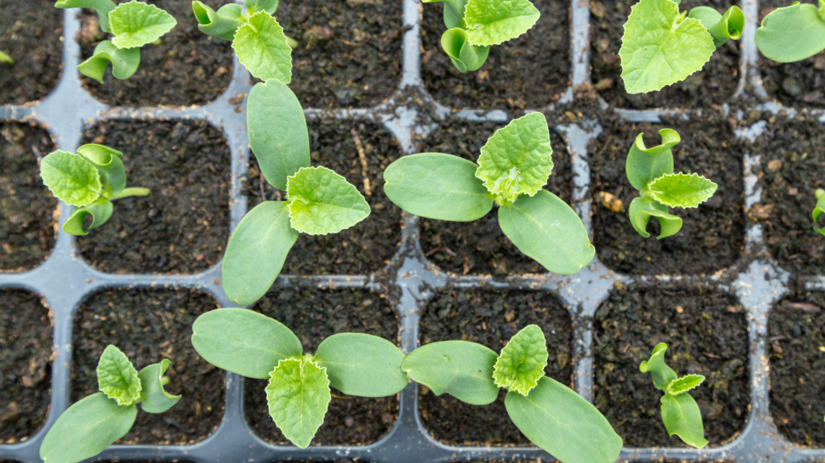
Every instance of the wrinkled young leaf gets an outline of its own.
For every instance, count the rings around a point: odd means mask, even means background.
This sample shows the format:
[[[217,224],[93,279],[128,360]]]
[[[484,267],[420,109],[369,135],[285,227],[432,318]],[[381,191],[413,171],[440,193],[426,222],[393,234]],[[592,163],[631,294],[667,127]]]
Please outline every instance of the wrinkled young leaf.
[[[140,64],[140,48],[124,49],[119,49],[110,41],[104,40],[97,45],[92,56],[88,59],[78,65],[77,69],[81,74],[96,80],[101,84],[105,83],[103,79],[107,67],[111,62],[112,66],[112,74],[115,78],[123,80],[128,78],[135,74]]]
[[[446,30],[441,38],[441,46],[452,62],[455,67],[462,73],[476,71],[485,63],[489,53],[489,47],[472,45],[469,40],[467,33],[464,29],[456,28]]]
[[[642,361],[640,365],[640,371],[643,373],[650,373],[653,380],[655,388],[660,390],[664,390],[668,383],[678,378],[675,372],[665,363],[665,354],[668,346],[664,343],[660,343],[653,349],[649,361]]]
[[[496,131],[481,149],[476,176],[483,181],[485,186],[493,195],[500,196],[513,203],[520,194],[534,195],[546,184],[553,167],[549,130],[545,116],[541,113],[532,113],[512,121],[506,126]]]
[[[654,180],[647,185],[646,190],[652,198],[666,206],[684,208],[693,208],[712,197],[718,186],[710,180],[696,174],[685,174],[680,172],[675,174],[666,174]]]
[[[112,194],[121,192],[126,187],[126,177],[125,168],[121,159],[122,152],[106,146],[97,144],[86,144],[77,148],[77,154],[92,163],[97,169],[100,175],[102,185]]]
[[[538,325],[528,325],[511,338],[502,350],[494,366],[493,378],[497,386],[526,395],[533,389],[544,374],[544,369],[547,364],[548,354],[545,337]]]
[[[755,34],[755,42],[763,55],[772,60],[784,63],[799,61],[810,57],[825,49],[825,23],[820,16],[817,7],[808,3],[795,3],[790,6],[774,10],[763,19]]]
[[[686,443],[700,449],[707,445],[708,441],[704,437],[703,423],[700,410],[693,397],[688,394],[672,395],[666,394],[661,399],[661,410],[663,422],[670,436],[677,435]]]
[[[645,230],[651,217],[656,217],[660,224],[660,234],[656,239],[662,239],[674,235],[681,229],[682,223],[682,219],[677,216],[670,214],[667,207],[648,197],[637,197],[631,203],[629,210],[629,217],[632,225],[637,232],[645,238],[649,238],[650,234]]]
[[[825,209],[825,190],[818,189],[814,192],[817,198],[817,202],[815,207],[812,213],[813,220],[818,223],[820,216]],[[815,226],[814,225],[813,229],[821,234],[825,235],[825,227],[820,228]]]
[[[269,412],[277,426],[288,440],[300,448],[308,447],[312,439],[323,422],[331,397],[326,371],[313,362],[305,359],[283,359],[270,375],[270,380],[266,390]]]
[[[628,154],[626,162],[626,175],[632,186],[639,191],[643,190],[650,182],[666,174],[672,174],[674,164],[671,148],[680,142],[680,137],[677,132],[671,129],[661,129],[659,133],[662,139],[662,144],[651,148],[646,148],[643,138],[644,133],[638,134]]]
[[[44,183],[54,195],[68,204],[76,206],[85,206],[93,203],[99,198],[102,187],[99,173],[91,163],[77,155],[63,151],[57,150],[46,156],[41,163],[41,176]]]
[[[615,432],[605,417],[591,404],[571,389],[548,377],[542,377],[535,388],[526,396],[513,391],[506,393],[505,406],[509,416],[518,429],[532,442],[564,463],[613,463],[618,459],[622,446],[622,439]]]
[[[406,375],[401,368],[401,363],[405,357],[402,351],[394,344],[380,337],[358,333],[340,333],[325,339],[319,346],[315,355],[315,362],[326,370],[331,386],[346,394],[364,397],[383,397],[393,395],[402,390],[408,383]]]
[[[240,61],[254,77],[264,80],[275,79],[287,84],[291,81],[291,49],[281,27],[275,19],[264,11],[260,11],[248,18],[248,23],[240,27],[235,35],[233,46]]]
[[[388,166],[384,173],[385,184],[384,190],[389,199],[405,211],[411,214],[432,219],[463,222],[476,220],[484,216],[492,209],[493,199],[484,186],[481,180],[474,176],[479,165],[454,155],[435,153],[422,153],[402,157]]]
[[[46,463],[77,463],[99,454],[130,431],[137,414],[136,406],[121,406],[101,393],[96,393],[75,403],[62,414],[48,432],[40,448],[40,457]]]
[[[127,356],[115,346],[108,345],[101,356],[96,370],[98,378],[99,389],[108,397],[115,400],[119,405],[128,406],[138,402],[141,398],[142,385],[137,371]]]
[[[738,40],[743,32],[745,24],[745,18],[741,9],[737,6],[732,6],[726,11],[724,15],[712,8],[701,6],[690,10],[688,17],[699,20],[712,36],[714,42],[714,46],[718,48],[729,40]]]
[[[156,6],[137,1],[131,1],[120,5],[109,13],[109,19],[112,32],[115,36],[112,41],[117,48],[126,49],[140,47],[153,42],[173,29],[177,23],[174,17]]]
[[[150,365],[142,369],[138,375],[141,383],[143,398],[141,402],[141,409],[146,412],[155,414],[164,413],[172,407],[181,399],[180,395],[175,396],[166,392],[163,385],[163,375],[171,363],[168,359],[164,359],[159,363]]]
[[[251,378],[267,379],[275,366],[283,359],[300,356],[302,352],[302,345],[293,332],[278,321],[251,310],[235,308],[225,308],[209,311],[199,316],[193,325],[192,345],[204,360],[222,369]]]
[[[279,4],[279,0],[243,0],[243,2],[250,14],[256,13],[260,11],[263,11],[270,15],[274,14]]]
[[[354,226],[370,215],[370,207],[360,192],[343,177],[331,170],[323,167],[302,168],[294,175],[288,178],[287,187],[287,194],[290,199],[289,206],[289,213],[292,228],[311,235],[324,235],[337,232]]]
[[[665,389],[666,393],[672,395],[678,395],[689,391],[699,386],[705,379],[703,375],[689,374],[671,381],[667,385]]]
[[[401,367],[411,379],[430,388],[435,395],[446,393],[466,403],[473,405],[486,405],[496,401],[499,389],[493,379],[494,366],[499,356],[495,352],[480,344],[463,341],[446,341],[427,344],[416,349],[404,359]]]
[[[203,33],[220,38],[224,40],[232,41],[237,31],[245,22],[241,5],[230,3],[225,4],[216,11],[199,1],[192,1],[193,12],[198,22],[198,27]]]
[[[117,7],[112,0],[57,0],[54,6],[61,9],[74,8],[89,8],[95,10],[100,20],[100,27],[103,32],[111,32],[108,13]]]
[[[104,224],[111,216],[113,212],[113,204],[107,199],[102,198],[93,203],[82,207],[72,206],[72,214],[64,224],[62,228],[66,233],[76,236],[85,236],[89,232],[82,227],[87,214],[92,214],[92,222],[87,229],[91,230]]]
[[[471,43],[475,45],[484,46],[497,45],[520,36],[529,30],[539,20],[540,12],[529,0],[512,0],[508,1],[486,0],[468,0],[464,17],[467,33]]]

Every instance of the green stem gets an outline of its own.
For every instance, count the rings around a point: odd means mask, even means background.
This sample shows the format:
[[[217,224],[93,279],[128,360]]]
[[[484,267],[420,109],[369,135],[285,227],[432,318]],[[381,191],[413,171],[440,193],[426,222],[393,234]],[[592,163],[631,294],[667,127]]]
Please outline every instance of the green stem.
[[[293,50],[298,49],[300,45],[299,42],[291,37],[287,36],[285,36],[287,40],[288,44]]]
[[[815,195],[817,199],[818,199],[824,195],[825,195],[825,190],[821,189],[816,189],[815,191]]]
[[[161,379],[161,384],[165,386],[166,385],[167,385],[171,382],[170,378],[166,376],[162,376]]]
[[[115,200],[133,196],[147,196],[151,194],[151,190],[146,188],[134,187],[126,188],[120,192],[112,195],[109,199],[111,200]]]

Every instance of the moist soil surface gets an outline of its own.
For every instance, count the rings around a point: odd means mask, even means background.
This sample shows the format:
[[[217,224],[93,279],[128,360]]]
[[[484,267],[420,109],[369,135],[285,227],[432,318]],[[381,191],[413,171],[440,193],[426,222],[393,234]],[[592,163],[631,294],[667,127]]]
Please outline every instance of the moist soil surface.
[[[292,289],[279,288],[270,292],[255,304],[254,310],[279,321],[292,330],[300,340],[306,354],[315,352],[322,341],[332,335],[346,332],[365,333],[382,337],[397,345],[399,341],[399,322],[393,307],[386,294],[361,289],[330,291],[308,287]],[[362,445],[377,441],[389,431],[396,421],[399,403],[397,396],[378,398],[365,398],[346,395],[333,388],[331,401],[323,423],[312,441],[312,445]],[[274,443],[291,445],[277,427],[269,414],[265,390],[268,380],[245,378],[245,417],[254,431],[264,439]]]
[[[602,98],[609,104],[617,107],[637,109],[652,108],[708,108],[714,104],[720,105],[730,100],[736,91],[740,80],[740,57],[739,42],[731,40],[716,49],[708,63],[701,70],[682,81],[666,87],[657,92],[630,95],[626,91],[621,75],[622,69],[619,55],[624,31],[623,27],[635,2],[620,0],[603,0],[590,2],[591,18],[590,50],[591,54],[592,79]],[[734,3],[728,0],[683,0],[680,5],[680,11],[687,11],[694,7],[705,6],[714,8],[722,14]]]
[[[0,379],[0,443],[10,444],[21,441],[35,434],[47,418],[50,402],[52,339],[52,323],[49,310],[42,305],[40,297],[27,291],[12,289],[0,289]]]
[[[222,419],[224,406],[224,373],[201,358],[191,345],[192,325],[199,315],[218,307],[218,303],[205,293],[192,290],[154,290],[131,289],[127,290],[109,290],[92,295],[82,305],[73,321],[73,343],[71,397],[74,402],[99,391],[96,370],[100,356],[109,344],[115,345],[128,356],[138,371],[147,366],[168,359],[171,364],[165,375],[172,380],[164,389],[174,395],[182,394],[183,398],[173,408],[162,414],[151,414],[140,411],[130,432],[117,442],[125,444],[184,444],[201,440],[213,432]]]
[[[30,270],[46,259],[54,245],[57,208],[58,202],[43,184],[39,174],[39,160],[54,150],[55,146],[48,132],[34,124],[11,123],[0,123],[0,273],[4,272]]]
[[[419,222],[422,249],[429,260],[443,270],[459,274],[491,274],[497,276],[505,276],[509,274],[545,273],[546,269],[537,262],[521,253],[503,233],[498,222],[498,207],[494,206],[493,210],[481,219],[471,222],[455,222],[439,221],[421,218]],[[420,142],[418,152],[437,152],[455,155],[476,162],[482,147],[497,129],[504,127],[506,123],[485,122],[475,123],[457,119],[448,119]],[[551,129],[550,133],[554,167],[545,188],[571,205],[573,178],[571,167],[571,156],[562,138]]]
[[[84,76],[80,76],[84,86],[97,99],[112,106],[203,105],[217,98],[231,82],[233,67],[231,42],[206,35],[199,30],[197,21],[194,16],[190,0],[146,0],[145,3],[153,4],[175,17],[177,24],[173,30],[161,37],[161,45],[147,45],[141,48],[140,66],[133,76],[125,80],[113,78],[110,64],[104,76],[104,84]],[[90,9],[82,9],[79,14],[81,29],[75,37],[81,48],[81,61],[91,57],[97,44],[104,40],[111,40],[112,36],[101,31],[96,13]],[[216,10],[227,2],[223,0],[201,0]],[[115,0],[116,4],[124,3],[128,0]]]
[[[439,341],[460,340],[475,342],[486,346],[498,353],[519,330],[531,324],[539,325],[546,338],[549,357],[544,374],[572,388],[573,376],[573,326],[569,313],[553,295],[534,292],[516,292],[481,289],[455,289],[437,293],[421,312],[420,345]],[[504,405],[506,390],[502,389],[497,400],[488,406],[475,406],[466,404],[446,394],[437,397],[424,385],[419,390],[419,408],[425,426],[436,439],[454,445],[532,445],[510,420]]]
[[[365,197],[371,208],[370,217],[352,227],[337,234],[319,235],[308,235],[302,233],[291,250],[281,274],[370,274],[389,264],[401,241],[402,211],[386,197],[383,188],[384,184],[383,173],[387,166],[402,155],[397,140],[380,126],[371,122],[342,120],[326,118],[308,120],[312,166],[326,167],[345,177]],[[264,180],[254,156],[250,156],[244,192],[248,197],[249,210],[264,200],[286,200],[285,192],[277,190]],[[365,169],[359,154],[359,142],[366,165]],[[369,183],[369,195],[365,186],[365,177]]]
[[[640,362],[648,360],[654,347],[661,342],[667,342],[666,362],[678,375],[697,374],[707,377],[703,384],[690,392],[697,402],[702,413],[706,438],[712,447],[731,440],[744,428],[749,412],[749,391],[748,334],[745,312],[733,296],[712,288],[698,286],[686,289],[661,287],[653,288],[639,286],[627,288],[618,283],[607,300],[601,304],[594,317],[594,404],[611,423],[626,445],[638,447],[659,446],[686,446],[677,436],[669,438],[661,419],[660,402],[661,392],[655,389],[650,376],[639,371]]]
[[[588,147],[591,176],[592,219],[593,241],[600,260],[612,270],[626,274],[709,274],[732,265],[743,251],[745,239],[742,157],[740,142],[734,138],[732,128],[725,119],[707,115],[684,120],[662,118],[662,124],[622,122],[615,118],[603,122],[604,131]],[[683,226],[677,234],[658,241],[659,222],[653,218],[648,225],[649,238],[644,238],[635,231],[629,220],[627,210],[632,200],[640,195],[627,180],[625,167],[628,153],[637,135],[643,131],[646,147],[660,146],[661,138],[658,131],[663,128],[677,129],[682,141],[672,149],[674,160],[674,172],[695,173],[710,179],[718,185],[716,192],[708,201],[693,209],[670,209],[671,213],[682,218]],[[601,192],[608,193],[622,201],[623,211],[615,212],[602,204],[599,198]]]
[[[441,104],[456,109],[540,109],[549,105],[568,88],[570,80],[570,52],[569,3],[561,0],[535,0],[534,4],[542,14],[535,26],[518,38],[490,48],[488,59],[479,70],[462,74],[454,66],[441,47],[441,36],[447,30],[443,18],[443,3],[423,4],[421,23],[421,69],[423,82],[429,93]]]
[[[19,105],[44,98],[55,88],[60,78],[62,66],[62,10],[56,9],[52,0],[0,0],[0,9],[3,13],[0,17],[0,50],[12,57],[15,61],[14,65],[0,62],[0,104],[12,104]]]
[[[78,237],[77,248],[87,262],[100,271],[111,273],[193,273],[205,270],[218,262],[222,256],[229,236],[230,155],[227,143],[220,130],[203,121],[159,121],[114,120],[101,122],[84,133],[83,143],[100,143],[122,151],[127,177],[127,186],[144,187],[152,191],[151,196],[126,198],[114,201],[114,212],[110,220],[84,237]]]

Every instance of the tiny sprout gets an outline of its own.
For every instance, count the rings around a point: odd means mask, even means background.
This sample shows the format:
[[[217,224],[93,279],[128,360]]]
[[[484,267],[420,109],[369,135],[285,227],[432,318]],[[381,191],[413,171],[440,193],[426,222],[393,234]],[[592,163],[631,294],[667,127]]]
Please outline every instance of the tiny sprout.
[[[756,31],[754,40],[763,55],[770,59],[778,62],[787,63],[799,61],[815,55],[825,49],[825,1],[819,0],[818,7],[808,3],[795,2],[790,6],[774,10],[763,19],[760,26]]]
[[[816,189],[815,194],[817,201],[816,205],[813,211],[812,210],[812,215],[814,222],[818,222],[820,216],[825,209],[825,190],[821,189]],[[814,226],[814,229],[821,234],[825,235],[825,227],[819,228]]]
[[[15,60],[10,56],[2,51],[0,51],[0,62],[6,63],[10,65],[14,65],[15,64]]]

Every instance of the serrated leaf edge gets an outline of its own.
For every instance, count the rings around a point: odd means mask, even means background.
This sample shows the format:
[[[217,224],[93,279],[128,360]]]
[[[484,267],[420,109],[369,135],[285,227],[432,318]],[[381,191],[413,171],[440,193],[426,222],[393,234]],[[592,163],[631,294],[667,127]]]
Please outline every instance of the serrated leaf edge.
[[[509,41],[514,40],[526,34],[535,27],[541,17],[541,12],[535,6],[532,2],[530,2],[533,6],[538,12],[539,16],[533,24],[525,31],[518,35],[503,41],[491,44],[483,45],[478,44],[473,42],[468,35],[467,39],[468,43],[474,46],[496,46]],[[465,24],[467,24],[467,10],[465,6],[464,14],[462,18]],[[472,29],[477,29],[476,27]]]
[[[52,194],[56,198],[71,206],[84,207],[94,203],[99,200],[104,189],[100,173],[97,167],[91,162],[76,153],[60,150],[56,150],[49,154],[49,155],[60,152],[79,157],[82,161],[91,165],[94,169],[97,182],[100,187],[97,191],[89,190],[98,194],[98,197],[90,202],[83,204],[75,202],[70,202],[63,198],[54,191],[51,188],[42,177],[42,167],[40,167],[40,176],[43,183]]]
[[[702,375],[692,374],[688,374],[677,378],[668,383],[665,388],[666,393],[670,395],[679,395],[690,391],[696,388],[702,384],[706,378]],[[676,392],[672,392],[672,385],[678,381],[687,379],[689,378],[701,378],[701,380],[693,386],[689,388]]]
[[[313,358],[299,357],[290,357],[288,358],[280,359],[278,363],[270,373],[270,377],[268,382],[267,387],[272,384],[274,372],[281,366],[281,362],[297,360],[301,362],[301,372],[303,376],[303,367],[304,363],[310,363],[322,370],[324,374],[325,384],[328,389],[330,388],[330,383],[327,371],[327,368],[320,365]],[[285,436],[285,432],[273,418],[273,421],[280,432]],[[329,401],[325,407],[323,414],[324,417],[329,409]],[[323,424],[323,423],[314,429],[313,435],[316,435],[318,430]],[[267,414],[269,414],[268,409],[268,396],[267,399]]]
[[[334,171],[328,168],[321,166],[316,167],[302,167],[296,173],[291,176],[287,177],[287,192],[289,189],[289,182],[300,174],[303,170],[311,170],[316,171],[321,170],[325,170],[341,177],[348,184],[354,187],[363,200],[366,202],[366,200],[357,188],[346,180],[347,179]],[[345,227],[333,232],[314,234],[311,236],[325,236],[331,234],[336,234],[353,227],[367,218],[365,218],[360,221],[348,227]],[[299,233],[310,234],[300,230],[292,225],[293,219],[293,211],[291,207],[287,207],[288,213],[290,220],[290,227],[299,232]],[[298,200],[305,204],[309,202],[299,196],[297,197],[289,197],[289,204],[293,201]],[[367,201],[367,206],[370,210],[367,216],[372,212],[368,202]]]
[[[662,200],[649,188],[662,178],[671,177],[697,177],[706,180],[718,188],[718,184],[707,178],[699,175],[695,173],[691,174],[686,174],[682,172],[663,175],[651,181],[646,189],[648,191],[651,198],[660,203],[669,207],[684,209],[695,208],[709,200],[713,195],[704,200],[700,201],[692,206],[686,206],[670,203]]]
[[[111,17],[111,13],[115,11],[120,7],[128,4],[137,3],[143,4],[148,6],[153,7],[165,13],[171,17],[175,22],[172,27],[167,31],[162,34],[161,37],[167,34],[178,25],[177,20],[170,14],[166,11],[160,8],[155,5],[140,1],[132,0],[133,1],[126,2],[119,4],[113,9],[108,12],[107,15],[110,25],[112,22]],[[119,36],[112,31],[113,38],[112,43],[116,48],[124,50],[129,49],[139,48],[139,49],[148,44],[137,46],[125,47],[121,47],[114,43],[114,39]]]
[[[119,406],[131,406],[141,401],[143,397],[143,392],[142,385],[139,378],[139,373],[132,362],[125,353],[115,346],[111,345],[106,347],[115,347],[116,352],[122,354],[129,363],[131,370],[135,372],[135,378],[138,380],[136,390],[135,389],[136,396],[129,394],[131,401],[122,401],[121,398],[111,393],[111,391],[118,388],[109,386],[104,388],[99,387],[99,390],[109,398],[115,400]],[[97,368],[99,368],[100,362],[103,358],[103,354],[101,354]],[[98,376],[98,386],[100,380]]]
[[[523,391],[517,387],[510,387],[516,382],[509,378],[504,384],[500,383],[496,377],[496,374],[499,370],[499,366],[502,354],[505,349],[512,339],[511,338],[499,354],[494,365],[493,380],[497,387],[508,389],[508,391],[514,390],[523,395],[524,396],[528,396],[529,392],[538,385],[538,381],[545,375],[544,370],[548,363],[548,357],[545,357],[541,369],[542,375],[536,379],[536,383],[531,386],[525,391]],[[540,331],[545,340],[545,346],[546,344],[546,337],[544,337],[544,333]],[[521,329],[519,333],[525,329],[526,327]],[[517,334],[512,337],[515,337]]]
[[[246,23],[242,25],[236,30],[235,36],[236,38],[241,29],[247,26],[258,32],[251,24],[250,22],[255,16],[263,14],[269,17],[273,17],[262,10],[261,10],[246,18]],[[239,60],[251,75],[252,73],[247,64],[242,59],[236,47],[234,37],[231,43],[232,48]],[[289,84],[291,82],[292,74],[292,55],[290,54],[289,82],[284,82],[279,79],[275,79],[285,84]],[[284,42],[289,48],[289,42],[284,32],[281,34],[284,35]],[[283,31],[283,27],[279,25]]]

